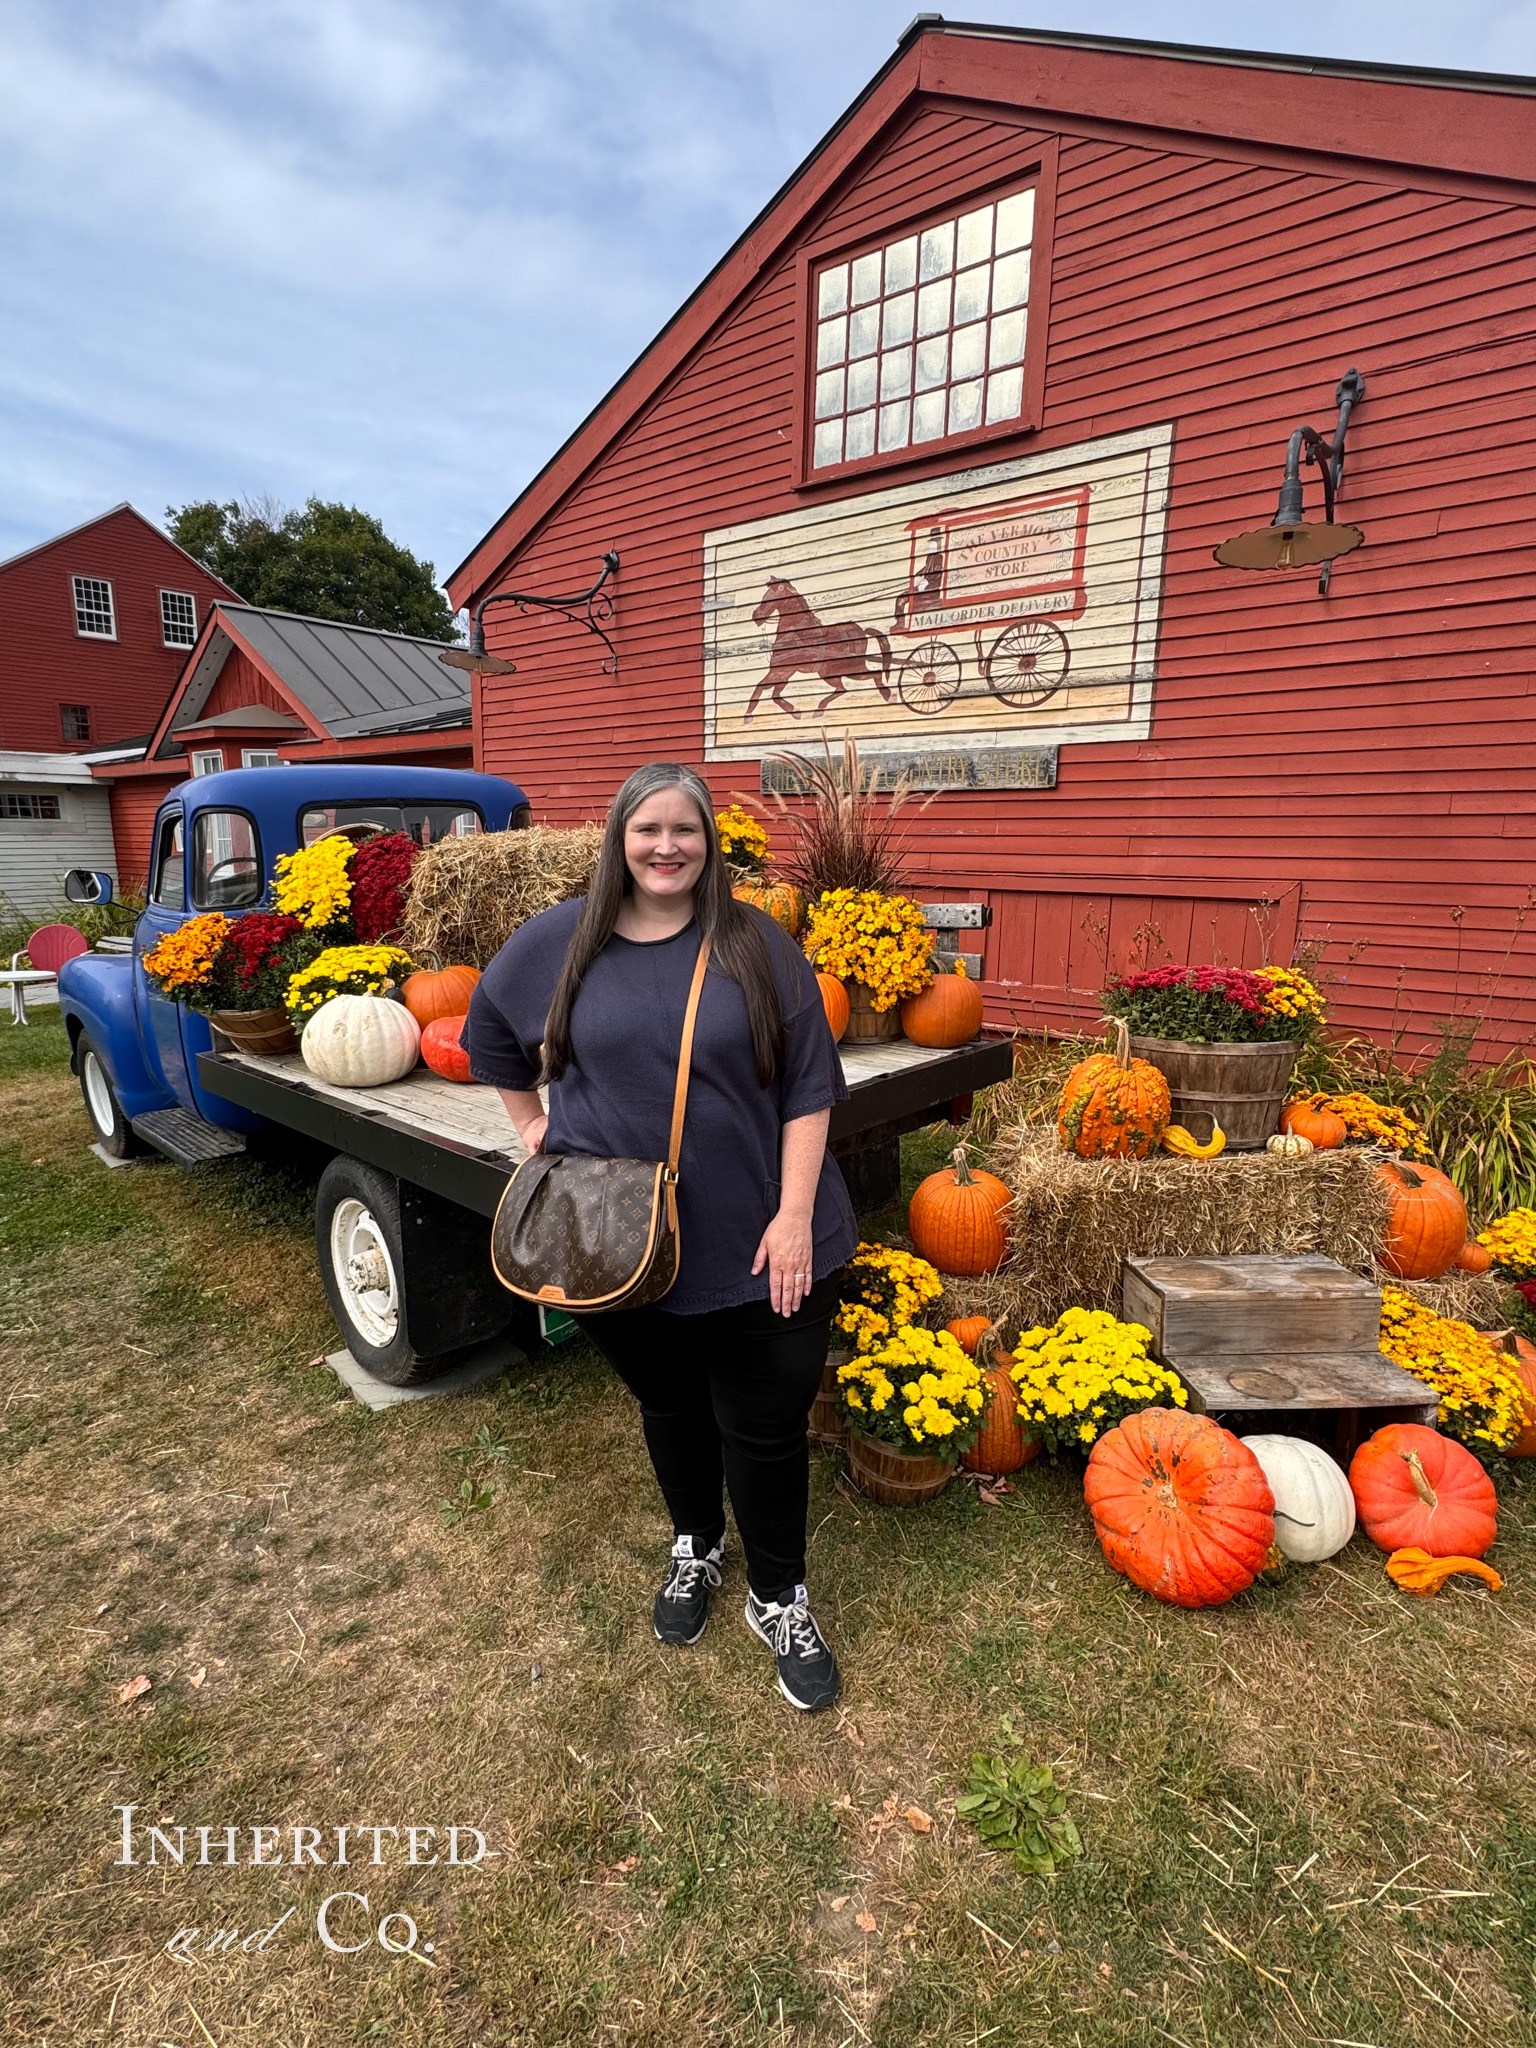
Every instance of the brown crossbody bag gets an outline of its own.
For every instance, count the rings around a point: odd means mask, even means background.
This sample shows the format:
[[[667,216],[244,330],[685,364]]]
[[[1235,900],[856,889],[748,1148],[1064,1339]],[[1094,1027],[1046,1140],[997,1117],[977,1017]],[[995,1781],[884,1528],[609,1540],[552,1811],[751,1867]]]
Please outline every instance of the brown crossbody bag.
[[[500,1284],[525,1299],[581,1314],[641,1307],[659,1299],[674,1285],[680,1257],[676,1191],[697,1011],[712,946],[707,938],[701,943],[686,1007],[676,1078],[667,1160],[651,1161],[537,1153],[518,1166],[498,1205],[492,1232],[492,1264]]]

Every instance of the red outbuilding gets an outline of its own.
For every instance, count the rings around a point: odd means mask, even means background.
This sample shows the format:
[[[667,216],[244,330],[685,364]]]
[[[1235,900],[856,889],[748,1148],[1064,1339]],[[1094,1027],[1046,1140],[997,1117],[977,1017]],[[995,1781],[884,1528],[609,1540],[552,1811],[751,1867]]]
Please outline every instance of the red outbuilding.
[[[920,16],[888,64],[623,378],[448,581],[454,603],[473,606],[499,590],[572,598],[617,554],[590,624],[586,608],[487,610],[487,644],[518,670],[476,677],[477,763],[516,776],[552,822],[596,815],[630,767],[651,757],[701,761],[720,800],[774,778],[770,755],[854,733],[864,754],[940,792],[912,826],[912,876],[924,897],[990,902],[983,986],[995,1024],[1089,1019],[1106,967],[1172,958],[1254,965],[1313,945],[1338,974],[1335,1021],[1420,1045],[1437,1018],[1484,1015],[1483,1051],[1528,1043],[1536,1017],[1529,835],[1536,806],[1536,741],[1530,717],[1536,562],[1536,81],[949,24]],[[1299,485],[1272,531],[1288,438],[1301,422]],[[1331,520],[1316,460],[1347,453]]]

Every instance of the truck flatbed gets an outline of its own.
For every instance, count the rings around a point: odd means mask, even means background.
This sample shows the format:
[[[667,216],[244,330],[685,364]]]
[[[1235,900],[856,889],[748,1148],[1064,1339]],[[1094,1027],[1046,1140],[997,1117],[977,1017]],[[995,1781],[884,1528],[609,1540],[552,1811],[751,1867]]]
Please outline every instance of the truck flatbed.
[[[450,1082],[424,1069],[379,1088],[344,1088],[325,1083],[309,1071],[297,1053],[274,1057],[225,1052],[199,1056],[202,1086],[269,1119],[439,1194],[459,1206],[492,1217],[508,1180],[524,1157],[524,1149],[493,1087]],[[874,1154],[889,1167],[899,1133],[946,1117],[957,1100],[1012,1076],[1012,1047],[1007,1040],[982,1038],[950,1051],[920,1047],[909,1041],[839,1047],[851,1099],[833,1108],[829,1140],[853,1182],[856,1207],[875,1207],[890,1172],[872,1175],[859,1169]]]

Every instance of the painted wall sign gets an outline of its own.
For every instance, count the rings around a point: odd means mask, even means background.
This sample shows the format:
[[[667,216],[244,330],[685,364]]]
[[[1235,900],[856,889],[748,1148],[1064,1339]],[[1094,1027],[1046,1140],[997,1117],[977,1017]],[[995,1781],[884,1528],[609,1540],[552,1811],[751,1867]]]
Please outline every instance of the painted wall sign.
[[[706,756],[739,760],[849,731],[866,754],[952,753],[1145,738],[1150,730],[1173,427],[1163,424],[1120,436],[910,483],[704,534]],[[1040,782],[966,782],[975,787],[1038,786]]]
[[[1051,789],[1057,785],[1058,750],[1055,746],[999,749],[984,749],[936,745],[930,749],[885,752],[865,757],[872,789],[890,789],[904,783],[915,790],[956,790]],[[804,794],[807,780],[781,757],[761,761],[759,786],[762,793]],[[830,766],[841,783],[840,758],[834,754]],[[810,758],[823,759],[819,751]]]

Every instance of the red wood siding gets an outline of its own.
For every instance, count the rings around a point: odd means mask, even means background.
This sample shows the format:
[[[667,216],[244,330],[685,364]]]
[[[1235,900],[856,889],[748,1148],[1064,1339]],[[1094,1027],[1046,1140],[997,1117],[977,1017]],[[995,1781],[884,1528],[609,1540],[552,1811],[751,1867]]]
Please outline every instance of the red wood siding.
[[[257,664],[242,648],[231,646],[220,674],[198,716],[199,721],[256,703],[291,716],[304,719],[305,714],[266,675]],[[308,720],[316,734],[323,730],[316,720]]]
[[[149,865],[154,817],[161,801],[183,774],[177,771],[164,777],[116,780],[111,785],[111,811],[120,895],[145,885]]]
[[[133,510],[123,507],[0,568],[0,749],[80,752],[149,733],[159,718],[189,650],[164,644],[159,605],[161,588],[188,592],[196,598],[199,628],[215,600],[233,595]],[[103,578],[112,584],[117,630],[115,641],[82,638],[75,630],[72,576]],[[91,738],[77,742],[62,738],[59,706],[86,704],[91,710]]]
[[[1413,1044],[1453,1010],[1489,1009],[1486,1045],[1525,1045],[1536,1026],[1536,928],[1525,919],[1536,767],[1528,697],[1536,638],[1531,277],[1536,274],[1536,200],[1472,178],[1144,129],[1034,110],[1030,127],[952,102],[918,104],[728,312],[514,556],[522,588],[582,588],[605,547],[620,549],[618,685],[600,676],[592,643],[570,627],[491,616],[489,638],[521,671],[480,687],[481,763],[517,778],[551,821],[597,815],[626,771],[647,758],[699,759],[703,745],[701,538],[707,529],[791,511],[828,495],[792,488],[796,251],[831,232],[882,233],[952,191],[983,191],[1025,161],[1042,128],[1062,136],[1043,430],[987,449],[986,461],[1172,420],[1175,446],[1161,644],[1149,739],[1062,748],[1055,791],[941,797],[913,824],[914,877],[932,895],[987,895],[997,912],[986,946],[989,1013],[1054,1021],[1094,1014],[1088,991],[1136,950],[1241,963],[1312,944],[1336,974],[1335,1019],[1385,1036],[1411,1018]],[[1351,363],[1364,371],[1369,395],[1352,422],[1342,516],[1364,527],[1368,546],[1339,565],[1327,600],[1311,574],[1241,575],[1211,562],[1215,542],[1271,518],[1287,431],[1301,418],[1331,431],[1334,384]],[[965,63],[988,59],[996,93],[1039,53],[966,39]],[[1373,85],[1372,106],[1396,94],[1400,156],[1411,153],[1418,110],[1446,95]],[[943,454],[844,487],[846,495],[954,466]],[[1226,72],[1201,66],[1202,127],[1218,126]],[[756,783],[750,762],[709,768],[720,798]],[[1250,76],[1238,72],[1244,138],[1257,117]],[[1475,126],[1485,99],[1467,94],[1464,121]]]

